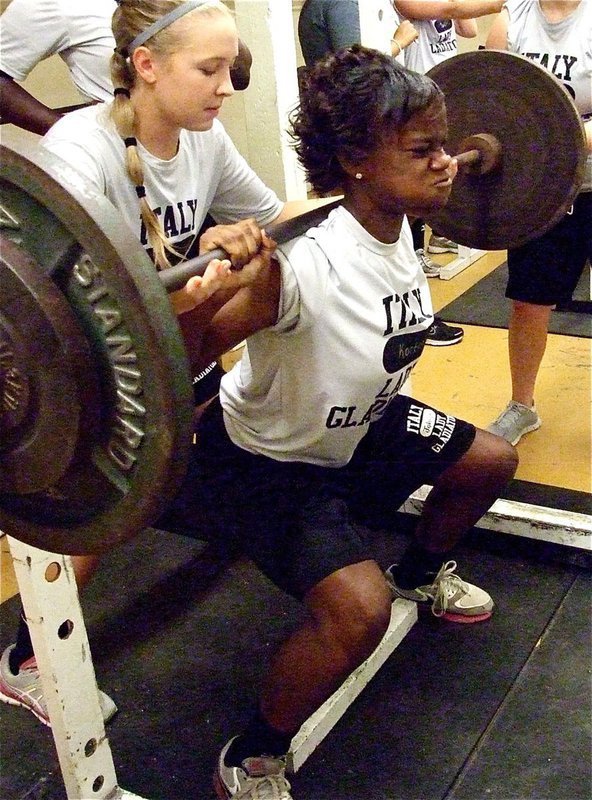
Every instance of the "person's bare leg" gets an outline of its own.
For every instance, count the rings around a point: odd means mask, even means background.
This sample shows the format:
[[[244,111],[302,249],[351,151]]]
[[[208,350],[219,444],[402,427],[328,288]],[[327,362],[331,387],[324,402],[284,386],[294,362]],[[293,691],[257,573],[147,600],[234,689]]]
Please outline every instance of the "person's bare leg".
[[[89,583],[98,568],[100,560],[100,556],[96,555],[85,555],[81,556],[71,556],[72,566],[74,571],[79,592]]]
[[[451,550],[488,510],[514,475],[519,464],[516,449],[503,439],[478,428],[471,446],[461,459],[446,469],[435,483],[425,502],[415,535],[418,544],[428,552],[441,553]]]
[[[10,665],[11,671],[15,674],[19,671],[20,667],[34,655],[33,647],[27,622],[23,610],[21,614],[15,637],[15,645],[10,654]],[[87,585],[96,571],[101,557],[94,555],[85,555],[83,556],[72,556],[71,558],[77,586],[79,593]]]
[[[537,376],[545,352],[547,340],[549,319],[553,307],[530,304],[519,301],[513,301],[509,325],[509,336],[508,341],[510,369],[512,385],[512,400],[531,408],[534,401],[534,393]]]
[[[309,613],[309,619],[285,641],[274,658],[261,695],[260,709],[267,722],[278,731],[294,734],[312,713],[338,688],[348,675],[372,653],[384,636],[390,620],[392,597],[382,571],[374,561],[365,561],[339,570],[318,583],[305,597],[305,605]]]

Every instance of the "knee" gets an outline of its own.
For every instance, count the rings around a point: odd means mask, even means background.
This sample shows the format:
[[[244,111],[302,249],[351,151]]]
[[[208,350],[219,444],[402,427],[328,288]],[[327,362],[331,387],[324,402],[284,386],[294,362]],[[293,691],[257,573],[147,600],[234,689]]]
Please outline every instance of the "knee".
[[[351,671],[368,658],[380,643],[390,624],[392,597],[382,571],[375,565],[375,572],[372,582],[366,579],[358,581],[348,579],[348,575],[341,575],[339,581],[333,581],[330,601],[323,604],[323,616],[319,623],[325,627],[327,634],[341,654],[347,670]],[[350,568],[346,568],[340,573],[346,573]]]
[[[519,463],[519,458],[517,448],[501,437],[493,437],[497,440],[495,444],[497,452],[495,458],[498,465],[503,474],[509,481],[515,474]]]
[[[554,307],[553,305],[543,305],[531,303],[523,301],[516,300],[512,301],[511,324],[520,326],[527,325],[532,326],[533,323],[546,324]]]
[[[355,598],[352,604],[352,614],[343,620],[337,632],[337,636],[343,650],[347,657],[349,671],[357,667],[370,656],[379,645],[387,631],[390,622],[392,599],[389,591],[388,596],[383,602],[369,602],[363,597]]]
[[[501,482],[505,483],[513,478],[516,472],[519,462],[519,458],[517,449],[503,438],[489,433],[485,431],[479,431],[479,434],[484,436],[484,444],[487,456],[488,468],[489,474]]]
[[[446,472],[439,484],[445,486],[447,482],[452,481],[453,486],[457,486],[459,481],[489,490],[498,491],[513,477],[518,466],[518,453],[515,447],[502,438],[482,429],[477,429],[474,441],[468,451],[454,467]]]

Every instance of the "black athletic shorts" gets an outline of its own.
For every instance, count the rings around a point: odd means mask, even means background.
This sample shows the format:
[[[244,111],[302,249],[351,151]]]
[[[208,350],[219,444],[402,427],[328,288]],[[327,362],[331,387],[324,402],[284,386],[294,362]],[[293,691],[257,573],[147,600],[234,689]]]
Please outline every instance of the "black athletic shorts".
[[[509,278],[506,290],[506,297],[515,300],[540,305],[552,305],[566,303],[571,299],[587,260],[592,260],[592,192],[581,192],[576,199],[572,208],[560,222],[544,235],[520,247],[508,251],[508,264]]]
[[[221,366],[216,362],[212,362],[201,371],[198,375],[193,377],[193,394],[195,406],[199,406],[219,393],[221,379],[225,373]]]
[[[278,587],[300,599],[316,584],[340,568],[372,558],[362,526],[393,528],[397,510],[410,494],[423,484],[433,484],[436,478],[470,448],[476,434],[473,425],[436,410],[401,394],[393,400],[382,418],[372,424],[357,448],[349,464],[340,468],[330,468],[298,462],[283,462],[250,453],[234,445],[226,433],[221,406],[216,397],[200,419],[197,440],[185,482],[172,506],[154,526],[206,540],[237,544]]]

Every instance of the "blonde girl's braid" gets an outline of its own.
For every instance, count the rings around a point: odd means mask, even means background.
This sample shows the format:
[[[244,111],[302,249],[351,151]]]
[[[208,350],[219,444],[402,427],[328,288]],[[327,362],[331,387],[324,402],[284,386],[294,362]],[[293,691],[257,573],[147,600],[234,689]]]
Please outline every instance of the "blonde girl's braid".
[[[167,253],[173,254],[177,259],[181,256],[170,243],[157,216],[152,210],[147,200],[144,184],[144,171],[135,135],[135,111],[130,99],[130,92],[136,80],[136,72],[128,51],[131,44],[134,48],[145,42],[140,40],[149,34],[150,46],[153,51],[164,54],[174,51],[178,38],[167,29],[169,24],[165,18],[176,12],[180,17],[184,11],[174,12],[176,8],[187,6],[187,11],[200,7],[231,13],[217,0],[202,0],[198,3],[175,0],[117,0],[118,7],[114,12],[112,25],[116,46],[111,62],[111,77],[114,88],[114,99],[111,112],[111,117],[126,146],[126,164],[129,177],[135,187],[138,197],[141,217],[145,227],[149,244],[153,251],[157,269],[162,269],[172,265]],[[165,21],[165,25],[158,31],[159,20]],[[158,29],[151,34],[151,26]]]

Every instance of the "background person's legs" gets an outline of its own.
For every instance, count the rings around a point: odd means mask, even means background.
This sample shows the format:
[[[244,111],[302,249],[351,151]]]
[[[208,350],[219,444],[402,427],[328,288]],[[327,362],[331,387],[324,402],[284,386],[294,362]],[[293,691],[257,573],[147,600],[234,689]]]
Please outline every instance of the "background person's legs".
[[[592,255],[592,228],[590,221],[592,214],[592,192],[581,192],[568,213],[552,228],[540,237],[508,251],[508,282],[505,295],[513,302],[509,323],[509,359],[512,389],[512,399],[487,430],[514,444],[518,443],[522,436],[539,428],[542,424],[534,403],[536,381],[546,347],[550,313],[556,304],[569,301],[577,285],[587,261]]]
[[[510,317],[508,346],[512,388],[512,399],[517,402],[530,408],[534,405],[534,392],[537,375],[545,352],[548,332],[548,325],[552,307],[514,301]]]
[[[44,724],[50,724],[40,675],[35,658],[28,625],[22,610],[16,637],[16,642],[5,649],[0,659],[0,700],[12,705],[19,705],[29,710]],[[97,568],[100,560],[100,556],[72,556],[72,562],[79,591],[89,582]],[[99,690],[99,701],[104,721],[109,721],[117,711],[115,703],[103,692]]]

